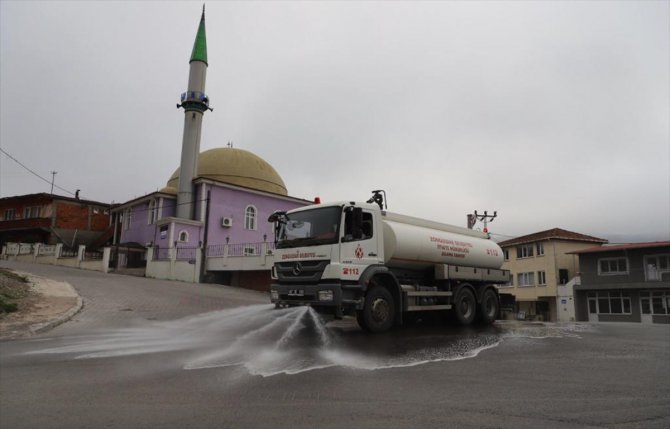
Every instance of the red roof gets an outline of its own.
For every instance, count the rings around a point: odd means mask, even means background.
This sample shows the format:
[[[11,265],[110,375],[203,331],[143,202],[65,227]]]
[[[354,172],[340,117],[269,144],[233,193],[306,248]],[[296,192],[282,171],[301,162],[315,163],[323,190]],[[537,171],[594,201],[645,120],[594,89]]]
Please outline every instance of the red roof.
[[[557,228],[552,229],[523,236],[503,241],[498,243],[499,246],[504,247],[552,239],[561,240],[565,240],[583,242],[607,243],[606,239],[599,238]]]
[[[597,246],[566,253],[573,254],[594,253],[601,252],[605,252],[623,250],[639,249],[648,248],[653,248],[668,247],[670,250],[670,241],[659,241],[655,242],[629,243],[598,246]]]

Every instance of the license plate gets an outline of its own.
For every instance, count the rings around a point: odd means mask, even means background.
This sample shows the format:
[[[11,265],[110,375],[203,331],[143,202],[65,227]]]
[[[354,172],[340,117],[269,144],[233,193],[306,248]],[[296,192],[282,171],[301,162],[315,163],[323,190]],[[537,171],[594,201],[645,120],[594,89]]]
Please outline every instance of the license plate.
[[[289,290],[288,296],[296,296],[300,297],[304,296],[304,290],[296,289],[294,290]]]

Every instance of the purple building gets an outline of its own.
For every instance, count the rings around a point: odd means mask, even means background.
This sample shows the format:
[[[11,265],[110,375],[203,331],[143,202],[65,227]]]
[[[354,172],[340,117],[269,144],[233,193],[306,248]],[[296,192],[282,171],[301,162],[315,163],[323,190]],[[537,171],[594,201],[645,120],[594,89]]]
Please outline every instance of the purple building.
[[[283,181],[272,166],[251,152],[234,148],[216,148],[201,153],[198,158],[198,173],[193,182],[195,190],[194,219],[183,219],[176,217],[177,194],[174,184],[178,182],[179,169],[175,172],[163,189],[119,205],[113,210],[117,218],[118,263],[120,267],[135,267],[162,261],[185,261],[195,268],[196,253],[201,261],[200,273],[193,279],[262,288],[267,284],[271,262],[265,260],[273,248],[273,231],[267,219],[275,210],[289,210],[312,202],[288,196]],[[182,276],[161,275],[155,277],[190,279]],[[147,248],[151,253],[147,259]]]
[[[207,64],[204,7],[191,57],[188,87],[177,106],[184,109],[185,117],[180,165],[161,190],[121,204],[113,210],[116,220],[114,263],[117,267],[146,267],[146,276],[196,282],[207,281],[264,289],[269,286],[269,271],[272,265],[273,233],[267,219],[275,210],[289,210],[312,202],[289,196],[283,180],[272,166],[263,159],[248,151],[228,147],[199,152],[201,130],[204,113],[211,109],[209,97],[204,93]]]

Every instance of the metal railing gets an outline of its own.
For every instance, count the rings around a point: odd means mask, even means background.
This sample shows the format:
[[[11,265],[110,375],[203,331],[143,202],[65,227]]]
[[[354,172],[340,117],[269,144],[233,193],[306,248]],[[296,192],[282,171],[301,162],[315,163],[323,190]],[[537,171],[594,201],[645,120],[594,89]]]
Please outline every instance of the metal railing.
[[[56,249],[56,245],[41,245],[39,248],[38,252],[38,256],[51,256],[55,255]]]
[[[170,258],[170,248],[162,247],[157,247],[153,248],[153,259],[156,260],[169,260]]]
[[[29,243],[25,243],[27,244],[20,244],[19,247],[18,251],[18,255],[25,255],[32,254],[34,251],[34,245]]]
[[[77,257],[78,255],[78,248],[72,248],[64,246],[62,246],[60,254],[60,258],[70,258]]]
[[[206,253],[207,257],[222,257],[226,256],[231,257],[262,256],[264,247],[266,248],[268,253],[275,249],[275,245],[274,242],[258,242],[256,243],[246,243],[226,244],[208,245]],[[226,252],[226,246],[227,248],[227,255]]]
[[[224,256],[224,252],[226,245],[222,244],[217,244],[219,245],[208,245],[206,255],[209,257],[220,257]]]
[[[196,254],[199,250],[199,247],[177,247],[176,258],[178,260],[195,260],[196,258]]]
[[[95,251],[86,251],[84,254],[84,260],[102,260],[103,258],[103,252]]]

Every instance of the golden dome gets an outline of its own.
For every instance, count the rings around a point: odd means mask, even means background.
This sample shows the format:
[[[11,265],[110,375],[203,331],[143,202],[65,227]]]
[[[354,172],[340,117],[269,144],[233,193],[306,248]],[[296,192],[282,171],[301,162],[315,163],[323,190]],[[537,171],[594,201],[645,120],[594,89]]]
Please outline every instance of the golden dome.
[[[204,178],[239,186],[282,195],[288,195],[286,187],[282,179],[274,168],[260,157],[248,151],[234,148],[215,148],[200,153],[198,159],[198,170],[197,177]],[[166,188],[178,188],[179,176],[178,168],[169,179]]]
[[[165,187],[159,190],[159,192],[164,193],[176,195],[178,194],[178,190],[176,188],[168,186]]]

